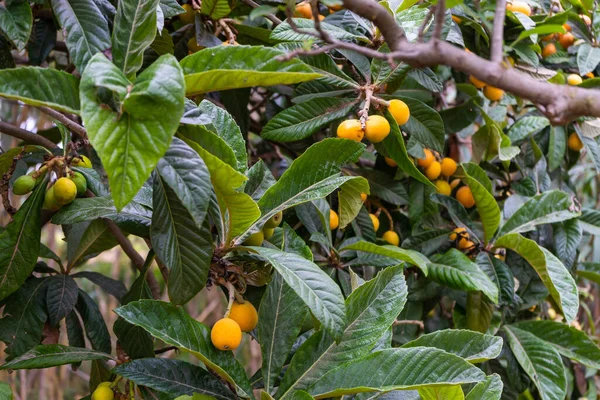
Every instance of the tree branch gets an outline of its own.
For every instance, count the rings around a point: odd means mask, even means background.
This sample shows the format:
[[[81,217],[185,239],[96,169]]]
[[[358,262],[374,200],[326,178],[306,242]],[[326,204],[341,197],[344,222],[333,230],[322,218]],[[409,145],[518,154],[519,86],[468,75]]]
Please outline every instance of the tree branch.
[[[503,52],[503,41],[504,43],[503,34],[505,21],[506,9],[506,0],[496,0],[496,7],[493,25],[493,33],[491,47],[491,53],[490,57],[491,61],[498,63],[502,62]]]
[[[0,132],[8,135],[22,140],[30,144],[39,145],[44,147],[48,149],[52,149],[57,148],[57,145],[46,138],[40,135],[33,133],[10,124],[2,121],[0,121]]]
[[[282,23],[280,19],[275,16],[271,14],[268,14],[264,17],[270,20],[276,26]],[[259,4],[258,4],[252,0],[240,0],[245,4],[251,6],[249,7],[255,8],[259,7]]]
[[[85,129],[80,125],[62,113],[50,108],[45,106],[42,106],[38,108],[44,113],[48,115],[61,123],[70,130],[82,138],[87,138],[87,133]]]
[[[445,14],[445,0],[438,0],[438,3],[435,8],[435,28],[433,36],[434,39],[440,39],[443,26],[444,26]]]

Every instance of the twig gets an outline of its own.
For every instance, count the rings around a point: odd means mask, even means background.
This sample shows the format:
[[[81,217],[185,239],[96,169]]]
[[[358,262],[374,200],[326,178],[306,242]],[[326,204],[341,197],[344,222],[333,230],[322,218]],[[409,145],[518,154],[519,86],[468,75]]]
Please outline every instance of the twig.
[[[43,106],[38,108],[44,113],[48,115],[61,123],[70,130],[82,138],[87,138],[87,133],[85,129],[80,125],[62,113],[52,109],[48,107]]]
[[[406,324],[413,325],[418,325],[422,331],[423,329],[424,331],[424,324],[422,321],[416,320],[396,320],[395,322],[394,320],[393,326],[402,325],[408,325]]]
[[[438,4],[435,8],[435,27],[433,35],[433,39],[440,40],[441,38],[441,34],[444,23],[445,15],[445,0],[438,0]]]
[[[46,148],[51,149],[57,148],[57,145],[46,138],[40,135],[33,133],[10,124],[2,121],[0,121],[0,132],[8,135],[22,140],[28,143],[42,146]]]
[[[163,348],[154,350],[154,354],[156,355],[158,354],[162,354],[171,351],[178,351],[179,349],[178,347],[174,346],[170,346]]]
[[[366,86],[365,90],[364,91],[365,101],[364,105],[361,110],[358,111],[358,113],[363,130],[366,129],[366,121],[368,117],[370,106],[371,100],[373,93],[373,87],[371,86]]]
[[[222,284],[227,288],[228,292],[228,306],[225,313],[224,318],[228,317],[231,311],[235,297],[235,291],[236,293],[234,286],[229,282],[226,281]]]
[[[505,19],[506,9],[506,0],[496,0],[496,7],[493,25],[493,30],[491,48],[491,53],[490,58],[492,62],[500,63],[502,61],[503,51],[503,35]]]
[[[424,39],[424,34],[425,30],[431,19],[434,13],[434,8],[430,7],[427,14],[420,27],[419,26],[418,37],[418,41],[423,43]]]
[[[227,23],[222,19],[218,20],[220,26],[222,27],[226,34],[228,42],[231,44],[235,43],[236,36],[231,29]]]
[[[264,15],[264,17],[270,20],[275,26],[281,24],[282,22],[280,19],[275,16],[271,14],[266,14],[268,15]],[[241,0],[244,4],[251,6],[249,7],[255,8],[259,7],[259,4],[258,4],[252,0]]]

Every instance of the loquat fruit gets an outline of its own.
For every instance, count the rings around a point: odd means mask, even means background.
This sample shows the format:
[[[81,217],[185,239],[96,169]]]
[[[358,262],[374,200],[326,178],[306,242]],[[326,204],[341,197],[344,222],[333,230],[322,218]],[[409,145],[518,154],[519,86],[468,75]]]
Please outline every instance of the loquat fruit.
[[[547,58],[552,55],[556,53],[557,50],[555,44],[553,43],[547,43],[549,44],[545,45],[542,51],[542,56],[543,58]]]
[[[101,384],[93,391],[91,398],[93,400],[113,400],[114,398],[114,392],[109,386]]]
[[[243,303],[238,303],[237,301],[232,304],[232,307],[230,311],[229,318],[235,321],[239,326],[242,332],[249,332],[253,330],[256,326],[258,322],[258,315],[257,311],[253,305],[248,300]]]
[[[532,12],[531,7],[526,3],[522,1],[514,1],[511,3],[507,3],[507,9],[513,12],[520,12],[526,15],[526,16],[530,16]]]
[[[397,165],[397,164],[392,158],[386,157],[385,156],[384,160],[387,165],[393,168],[398,166]]]
[[[296,7],[295,12],[296,16],[301,18],[312,19],[312,10],[311,6],[309,2],[302,2],[296,5]]]
[[[469,79],[469,80],[476,88],[481,89],[485,87],[486,85],[486,83],[480,80],[474,76],[470,74]]]
[[[32,176],[28,175],[23,175],[16,179],[13,186],[12,190],[15,195],[24,195],[31,192],[34,188],[36,184],[36,180]]]
[[[237,348],[241,342],[242,336],[241,328],[237,322],[230,318],[222,318],[215,323],[211,331],[211,341],[216,348],[220,350],[233,350]]]
[[[74,172],[74,174],[72,178],[71,179],[75,184],[77,188],[77,196],[81,196],[82,195],[86,192],[87,188],[87,181],[83,174],[82,174],[78,172]]]
[[[261,246],[264,240],[264,235],[263,231],[259,231],[249,236],[243,243],[244,245],[249,246]]]
[[[189,24],[194,23],[195,17],[195,10],[194,10],[192,5],[190,4],[185,4],[181,6],[185,9],[185,13],[180,14],[179,17],[180,21],[185,25]]]
[[[456,193],[456,199],[467,209],[472,207],[475,205],[475,201],[470,188],[468,186],[464,186],[460,188],[459,188],[457,192]]]
[[[390,244],[398,247],[400,240],[398,235],[395,231],[389,230],[382,235],[383,240],[384,240]]]
[[[451,158],[447,157],[444,157],[441,162],[441,172],[443,176],[449,177],[453,175],[456,171],[457,169],[457,165],[455,161]]]
[[[283,218],[283,212],[281,211],[271,217],[265,224],[264,227],[269,229],[278,227],[281,223]]]
[[[564,49],[568,49],[574,43],[575,39],[574,35],[571,33],[567,32],[567,33],[561,35],[559,39],[559,42]]]
[[[567,82],[569,85],[576,86],[582,83],[583,81],[582,77],[576,74],[569,74],[567,78]]]
[[[350,119],[344,121],[338,126],[337,131],[337,137],[340,138],[354,140],[358,142],[362,141],[364,134],[361,123],[358,119]]]
[[[428,167],[435,161],[435,157],[432,151],[428,149],[424,149],[425,157],[426,158],[421,159],[417,159],[417,161],[418,165],[424,168]]]
[[[487,85],[483,90],[484,95],[488,100],[493,101],[498,101],[502,99],[504,95],[504,91],[501,89],[491,86]]]
[[[437,179],[440,175],[442,170],[441,165],[438,161],[433,161],[425,170],[425,175],[426,175],[428,179],[432,180],[432,181]]]
[[[398,125],[403,125],[407,123],[410,117],[410,112],[409,108],[406,103],[401,100],[397,99],[393,99],[389,101],[388,111],[392,114]]]
[[[274,234],[274,228],[263,228],[262,230],[264,237],[265,240],[267,240],[271,238]]]
[[[360,196],[362,202],[365,202],[367,199],[367,194],[365,193],[361,193]]]
[[[371,218],[374,230],[376,233],[378,230],[380,225],[380,221],[379,221],[378,217],[373,214],[369,214],[370,218]]]
[[[451,190],[452,190],[449,184],[444,180],[437,180],[436,182],[435,180],[435,185],[437,188],[437,192],[444,195],[448,196],[451,194]]]
[[[339,224],[339,219],[338,215],[335,211],[331,210],[330,211],[330,217],[329,215],[330,221],[330,230],[334,230],[338,228]]]
[[[468,234],[466,230],[466,228],[462,227],[456,227],[449,236],[450,240],[454,241],[458,238],[456,237],[463,237],[468,238]]]
[[[389,135],[391,128],[389,122],[383,116],[377,115],[372,115],[367,118],[365,126],[365,131],[364,133],[366,138],[373,143],[378,143],[382,141]]]
[[[77,187],[75,183],[70,179],[65,177],[61,177],[55,182],[54,186],[54,195],[56,200],[59,204],[64,205],[70,203],[74,200],[77,195]]]
[[[575,131],[569,135],[568,140],[568,147],[573,151],[574,151],[578,152],[582,150],[584,146],[583,143]]]

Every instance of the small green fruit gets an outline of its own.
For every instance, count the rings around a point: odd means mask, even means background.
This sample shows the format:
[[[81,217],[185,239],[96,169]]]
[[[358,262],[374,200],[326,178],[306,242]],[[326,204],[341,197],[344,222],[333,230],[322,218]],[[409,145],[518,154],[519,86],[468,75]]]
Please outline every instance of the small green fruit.
[[[60,207],[60,205],[56,199],[54,192],[54,186],[52,186],[46,191],[43,206],[44,209],[54,211],[58,210]]]
[[[283,215],[282,211],[280,211],[280,212],[276,214],[267,221],[264,226],[266,228],[271,229],[275,228],[280,225],[282,221]]]
[[[71,179],[75,184],[77,188],[77,196],[81,196],[86,192],[87,188],[87,181],[83,174],[82,174],[78,172],[74,172],[74,174],[72,178]]]
[[[68,178],[62,177],[57,180],[53,186],[54,190],[54,195],[56,200],[59,204],[64,205],[72,202],[75,198],[77,194],[77,187],[73,181]]]
[[[253,234],[249,236],[243,244],[249,246],[261,246],[264,240],[264,233],[261,231],[258,232]]]
[[[274,228],[268,229],[270,228],[263,228],[264,239],[268,240],[269,239],[273,236],[275,228],[274,230]]]
[[[24,195],[31,192],[34,188],[36,184],[36,180],[32,176],[28,175],[23,175],[16,179],[13,186],[13,193],[16,195]]]
[[[71,165],[80,167],[85,168],[91,168],[93,167],[90,159],[83,155],[81,155],[72,159]]]

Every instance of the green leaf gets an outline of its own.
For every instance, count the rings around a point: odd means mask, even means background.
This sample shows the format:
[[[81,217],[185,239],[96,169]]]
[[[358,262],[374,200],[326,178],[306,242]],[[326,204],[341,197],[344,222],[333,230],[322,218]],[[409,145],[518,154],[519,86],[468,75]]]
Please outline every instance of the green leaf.
[[[444,124],[440,115],[432,108],[420,101],[412,98],[394,96],[389,98],[399,99],[406,103],[410,110],[410,117],[408,121],[402,128],[410,134],[410,137],[418,142],[425,148],[432,149],[441,153],[443,152],[445,136]]]
[[[78,286],[72,277],[60,274],[49,278],[46,291],[46,301],[48,312],[49,321],[52,326],[58,326],[61,320],[67,316],[74,309],[78,296]]]
[[[95,284],[101,287],[106,293],[110,294],[120,301],[127,291],[126,287],[120,280],[116,280],[108,277],[100,273],[91,271],[84,271],[71,275],[72,278],[85,278]]]
[[[539,225],[558,222],[575,218],[579,216],[578,207],[575,203],[572,196],[565,192],[555,190],[542,193],[530,199],[522,205],[507,219],[498,232],[498,237],[508,233],[518,233],[527,232],[532,230]]]
[[[475,200],[475,204],[483,225],[485,245],[491,239],[498,228],[500,224],[501,216],[499,207],[494,197],[490,192],[491,188],[487,189],[480,181],[478,175],[472,175],[474,171],[481,170],[478,166],[477,169],[471,168],[476,164],[461,164],[458,171],[457,176],[460,176],[463,183],[469,187]]]
[[[202,368],[180,360],[153,358],[144,358],[125,363],[113,369],[112,372],[142,386],[146,386],[151,388],[174,396],[189,395],[196,393],[208,396],[212,399],[220,399],[225,400],[238,398],[217,377]]]
[[[577,269],[577,275],[589,280],[600,284],[600,263],[579,263]]]
[[[447,330],[442,330],[420,336],[420,337],[402,346],[402,348],[423,347],[434,347],[456,355],[474,364],[497,358],[501,354],[503,342],[501,337],[495,336],[480,333],[467,330],[460,330],[451,329]]]
[[[437,349],[431,348],[416,347],[416,348],[385,349],[371,354],[361,359],[353,361],[331,370],[323,376],[308,390],[316,399],[368,391],[383,391],[417,389],[429,386],[452,385],[481,382],[485,377],[484,373],[466,361],[456,356]]]
[[[183,113],[184,105],[184,85],[182,72],[175,58],[170,55],[161,56],[137,78],[133,86],[117,68],[105,56],[98,54],[90,62],[90,66],[82,76],[80,87],[82,118],[87,129],[90,141],[97,152],[107,173],[112,195],[117,210],[121,210],[134,196],[149,177],[152,170],[168,148]],[[105,93],[111,91],[115,99],[120,102],[118,112],[106,105],[98,96],[98,92]]]
[[[19,50],[23,50],[28,42],[31,31],[32,30],[33,20],[31,8],[27,1],[11,1],[0,5],[0,29]]]
[[[253,200],[258,201],[269,188],[276,183],[276,181],[269,168],[261,158],[247,171],[248,180],[244,188],[245,193],[251,196]]]
[[[13,395],[11,387],[9,383],[5,382],[0,382],[0,398],[4,399],[5,400],[13,400]]]
[[[323,330],[317,331],[299,347],[291,361],[277,392],[278,398],[287,398],[298,390],[307,390],[327,372],[344,363],[354,361],[370,352],[385,333],[389,331],[390,327],[406,303],[407,289],[401,266],[384,269],[373,279],[363,284],[351,293],[346,300],[348,323],[339,344]],[[368,323],[369,329],[363,329]]]
[[[394,179],[394,177],[382,171],[374,169],[359,168],[352,171],[368,180],[369,187],[371,195],[395,205],[409,205],[409,196],[402,181]]]
[[[434,188],[434,185],[415,165],[413,161],[408,154],[402,133],[397,123],[391,114],[386,110],[383,114],[390,124],[391,128],[390,134],[379,144],[375,144],[375,147],[380,153],[383,149],[383,154],[387,154],[391,158],[397,163],[399,169],[405,172],[410,176],[427,185]]]
[[[157,29],[157,16],[156,11],[159,4],[159,0],[124,0],[119,2],[112,35],[112,53],[114,63],[122,70],[124,75],[131,79],[142,66],[143,62],[143,54],[146,49],[154,40]]]
[[[171,18],[177,15],[184,13],[185,9],[180,6],[177,0],[161,0],[159,5],[163,12],[165,18]]]
[[[557,350],[550,346],[540,339],[528,332],[511,326],[504,326],[503,329],[507,336],[508,342],[513,353],[520,365],[530,378],[539,391],[540,398],[543,400],[560,400],[564,399],[567,393],[567,386],[566,373],[560,355]]]
[[[307,309],[303,301],[283,279],[281,274],[275,273],[262,298],[259,309],[258,340],[261,346],[262,362],[262,374],[265,390],[269,392],[273,389],[284,365],[300,331],[304,320],[307,315]]]
[[[21,356],[1,366],[0,369],[4,370],[7,369],[13,370],[22,369],[38,369],[51,367],[89,360],[100,360],[113,359],[112,355],[101,352],[84,348],[71,347],[58,344],[52,344],[48,345],[41,345],[37,346]]]
[[[213,186],[218,202],[221,213],[222,223],[226,228],[226,235],[224,243],[229,244],[230,240],[234,237],[245,231],[256,219],[260,217],[260,211],[257,205],[250,196],[243,192],[239,192],[235,189],[239,189],[248,178],[195,143],[187,140],[185,141],[198,153],[205,163],[210,173]]]
[[[566,152],[567,140],[566,132],[564,127],[557,126],[553,126],[550,128],[547,159],[548,161],[548,167],[551,172],[557,169],[564,158]]]
[[[308,137],[330,123],[344,117],[357,105],[358,101],[355,99],[329,97],[327,98],[314,98],[288,108],[279,113],[267,122],[261,133],[261,137],[266,140],[270,140],[278,142],[288,142],[300,140]]]
[[[313,34],[317,34],[312,19],[296,18],[291,19],[300,31],[311,32],[312,34],[299,32],[295,31],[289,23],[285,21],[277,26],[272,32],[270,38],[274,40],[289,42],[300,42],[317,40]],[[320,27],[332,37],[339,40],[348,41],[358,40],[367,41],[366,37],[353,34],[337,26],[325,22],[321,22]]]
[[[413,250],[409,250],[390,245],[381,246],[376,244],[364,241],[359,241],[342,248],[340,251],[345,251],[349,250],[360,251],[379,255],[392,258],[399,261],[403,261],[416,266],[426,275],[428,275],[428,266],[431,262],[425,256],[420,253]]]
[[[467,400],[500,400],[501,398],[503,387],[503,383],[501,377],[497,374],[493,374],[488,376],[482,381],[475,385],[467,395],[465,398]]]
[[[238,171],[238,162],[235,154],[233,150],[216,132],[212,132],[202,125],[180,125],[178,132],[179,137],[189,142],[193,142],[197,144],[208,152],[215,156]]]
[[[521,32],[518,37],[510,46],[512,47],[522,40],[529,37],[533,35],[547,35],[553,33],[565,33],[565,28],[561,25],[556,25],[548,24],[546,25],[542,25],[532,29],[528,29]]]
[[[215,21],[222,18],[227,16],[231,11],[227,0],[204,0],[201,4],[201,13],[208,16]]]
[[[15,214],[12,220],[0,234],[0,301],[15,292],[25,281],[33,270],[39,254],[41,234],[41,210],[44,198],[47,180],[45,177]]]
[[[291,207],[325,197],[346,182],[358,178],[349,176],[340,176],[340,171],[346,164],[356,161],[364,150],[365,146],[354,141],[344,139],[330,138],[314,144],[295,160],[279,179],[277,183],[269,188],[258,202],[262,215],[245,233],[236,239],[235,243],[239,245],[250,233],[258,230],[274,215]]]
[[[444,255],[440,255],[433,259],[434,263],[428,265],[429,272],[428,277],[437,282],[457,290],[472,291],[482,291],[490,300],[496,304],[498,303],[498,288],[484,272],[462,252],[452,247]]]
[[[111,338],[102,314],[99,309],[98,305],[83,291],[79,288],[79,294],[76,308],[81,317],[86,331],[86,335],[93,349],[110,354],[111,352]]]
[[[589,44],[585,43],[578,47],[577,56],[577,65],[579,69],[579,74],[584,75],[595,70],[597,66],[600,62],[600,49],[592,46]]]
[[[86,259],[118,245],[117,241],[112,234],[103,220],[97,219],[89,223],[85,222],[71,226],[71,229],[68,234],[68,265],[71,266],[77,265],[85,261]],[[70,240],[73,236],[73,242]]]
[[[286,54],[278,50],[259,46],[221,46],[201,50],[183,59],[180,64],[185,74],[186,96],[201,94],[214,91],[260,86],[289,85],[314,79],[321,76],[299,60],[280,61],[276,59]]]
[[[338,195],[339,228],[342,229],[348,225],[355,219],[363,205],[361,197],[361,193],[370,194],[369,184],[366,179],[360,177],[360,178],[347,181],[340,188]]]
[[[5,350],[7,361],[20,356],[41,342],[43,329],[45,323],[47,319],[46,302],[46,288],[47,280],[42,278],[31,278],[16,292],[3,301],[4,305],[3,316],[0,320],[0,338],[7,346]]]
[[[481,291],[471,291],[467,293],[466,310],[466,327],[471,330],[484,333],[489,330],[493,315],[494,310],[494,306],[489,302]]]
[[[562,355],[586,366],[590,368],[600,369],[600,349],[586,333],[560,322],[548,320],[541,320],[539,321],[525,321],[512,325],[517,328],[531,333],[540,339],[550,344]]]
[[[110,33],[108,22],[98,7],[97,2],[90,0],[51,0],[53,10],[56,17],[66,34],[66,44],[71,58],[80,74],[83,74],[92,57],[98,53],[105,51],[111,47]]]
[[[219,351],[212,345],[210,337],[210,330],[205,326],[188,315],[184,309],[165,302],[153,300],[139,300],[113,310],[129,323],[142,327],[152,335],[169,345],[175,346],[191,353],[198,358],[218,375],[227,381],[240,387],[243,395],[249,397],[252,392],[250,385],[243,368],[235,359],[231,352]]]
[[[170,270],[168,285],[169,297],[172,303],[178,305],[185,304],[195,296],[206,284],[212,259],[213,247],[212,237],[208,220],[204,221],[197,221],[185,202],[185,195],[181,189],[180,182],[174,187],[170,187],[171,182],[161,174],[155,174],[153,181],[153,213],[151,230],[150,234],[153,248],[156,249],[157,256]],[[186,200],[192,200],[190,205],[196,205],[192,198]],[[208,203],[208,194],[203,199]]]
[[[326,331],[336,339],[341,338],[346,321],[346,316],[343,296],[339,287],[328,275],[315,264],[298,255],[264,247],[247,247],[265,261],[271,264],[308,307],[316,319],[320,321]]]
[[[418,392],[422,400],[439,400],[443,399],[464,400],[464,393],[460,385],[455,385],[453,386],[428,386],[423,388],[419,388]]]
[[[488,252],[480,252],[476,258],[476,262],[479,267],[492,281],[500,289],[499,298],[499,304],[502,305],[510,304],[513,302],[515,290],[514,289],[514,277],[509,267],[504,262]]]
[[[600,211],[590,208],[582,208],[581,213],[579,220],[581,226],[584,231],[593,235],[600,235]]]
[[[495,247],[502,247],[510,249],[516,252],[528,262],[536,271],[552,297],[561,309],[568,323],[574,320],[579,308],[578,290],[575,281],[569,272],[558,258],[544,248],[539,246],[535,241],[525,238],[517,233],[511,233],[501,237],[495,242]]]
[[[514,123],[510,128],[508,132],[508,136],[513,143],[519,142],[523,140],[540,131],[550,125],[550,121],[546,117],[538,116],[525,116]]]

